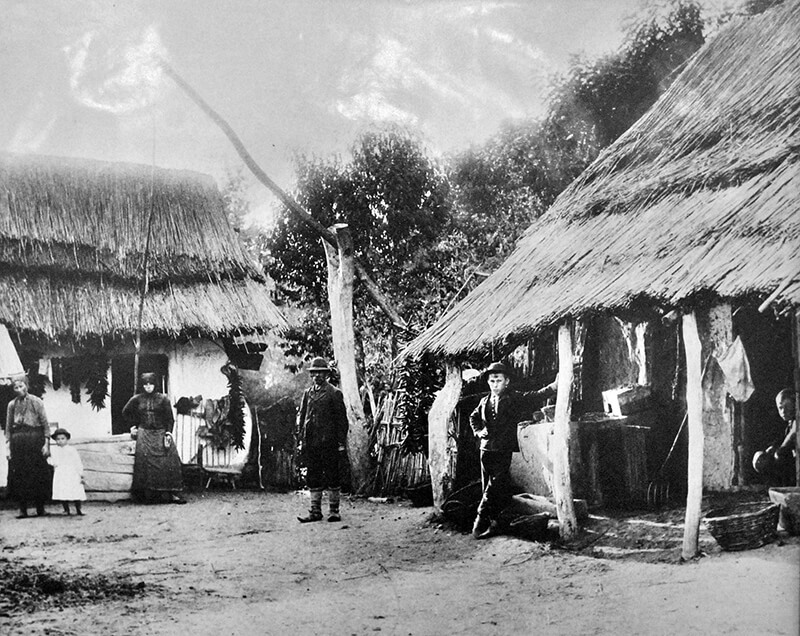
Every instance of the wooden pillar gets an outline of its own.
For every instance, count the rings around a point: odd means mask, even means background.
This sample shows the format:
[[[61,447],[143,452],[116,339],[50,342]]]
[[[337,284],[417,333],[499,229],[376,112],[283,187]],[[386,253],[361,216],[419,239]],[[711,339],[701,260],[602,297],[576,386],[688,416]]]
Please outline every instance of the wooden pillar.
[[[686,358],[687,376],[686,392],[688,420],[688,485],[683,543],[681,556],[684,561],[693,558],[699,553],[699,530],[702,500],[703,474],[703,449],[704,445],[703,418],[702,361],[702,353],[695,314],[693,312],[682,316],[682,327]]]
[[[560,529],[560,538],[565,541],[571,540],[577,533],[578,528],[574,508],[570,472],[569,446],[573,373],[572,341],[569,323],[559,326],[558,339],[558,347],[559,367],[553,438],[551,448],[553,468],[553,485],[556,508]]]
[[[800,307],[795,307],[792,319],[792,338],[794,369],[794,382],[796,411],[800,404]],[[795,439],[796,453],[796,485],[800,487],[800,426],[796,426],[796,435]],[[795,422],[799,418],[795,414]]]
[[[460,397],[463,384],[460,365],[448,363],[446,367],[446,378],[444,386],[437,394],[428,415],[428,440],[429,444],[428,461],[432,483],[434,502],[435,507],[441,507],[449,493],[454,475],[450,475],[450,459],[448,455],[448,441],[449,421]]]
[[[343,394],[349,423],[348,440],[348,450],[354,491],[358,492],[368,483],[370,471],[369,444],[369,432],[360,396],[356,369],[355,346],[355,337],[353,323],[353,291],[354,269],[352,238],[346,224],[338,224],[330,228],[337,238],[338,250],[332,247],[324,241],[328,270],[328,293],[331,315],[333,349],[340,377],[340,388]]]

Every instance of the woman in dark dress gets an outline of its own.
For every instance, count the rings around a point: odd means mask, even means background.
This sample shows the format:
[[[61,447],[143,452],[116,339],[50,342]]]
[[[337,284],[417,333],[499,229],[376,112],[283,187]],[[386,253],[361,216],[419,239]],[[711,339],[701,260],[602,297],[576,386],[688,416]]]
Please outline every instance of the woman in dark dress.
[[[136,440],[132,493],[136,499],[148,502],[167,499],[170,503],[186,503],[177,493],[183,489],[181,463],[172,434],[174,419],[172,408],[168,396],[155,391],[156,377],[155,373],[144,373],[141,377],[143,392],[133,396],[123,408],[122,414],[131,425],[131,434]]]
[[[5,434],[9,447],[9,466],[8,485],[9,497],[16,500],[19,506],[19,518],[26,518],[28,503],[32,502],[36,507],[37,515],[41,516],[45,514],[45,503],[51,499],[52,475],[47,459],[50,453],[50,429],[42,400],[35,396],[29,395],[27,379],[18,379],[13,382],[13,390],[17,397],[8,404],[5,425]]]

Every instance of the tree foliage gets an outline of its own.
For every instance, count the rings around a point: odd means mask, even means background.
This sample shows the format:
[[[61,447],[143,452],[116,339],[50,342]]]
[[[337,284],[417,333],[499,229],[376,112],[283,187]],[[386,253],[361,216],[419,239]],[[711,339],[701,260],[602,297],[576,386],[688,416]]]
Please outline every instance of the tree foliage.
[[[703,43],[703,22],[699,5],[692,0],[675,0],[668,3],[667,12],[651,12],[637,18],[628,25],[624,44],[618,52],[595,59],[574,58],[566,75],[555,83],[546,116],[541,120],[509,123],[483,146],[473,148],[454,157],[450,174],[455,195],[457,224],[466,236],[477,265],[492,270],[510,253],[527,226],[547,209],[559,193],[609,144],[625,131],[652,105],[673,79],[682,65]]]
[[[670,84],[684,64],[704,43],[704,24],[700,5],[693,0],[674,0],[667,4],[667,12],[657,5],[628,24],[624,44],[618,52],[595,59],[583,57],[575,58],[565,79],[557,86],[552,99],[550,118],[560,121],[581,121],[591,127],[599,149],[613,142],[647,111]]]
[[[299,157],[295,198],[325,228],[339,222],[348,224],[353,238],[355,256],[379,284],[385,294],[396,302],[397,310],[411,323],[424,322],[427,316],[438,310],[455,284],[447,274],[454,261],[446,230],[451,222],[449,186],[444,172],[427,154],[421,142],[407,132],[394,127],[367,131],[355,143],[350,161]],[[287,349],[297,354],[323,351],[323,318],[327,309],[327,268],[321,240],[296,217],[284,210],[267,242],[267,269],[287,298],[306,310],[304,326],[287,336]],[[366,297],[363,289],[357,285],[355,294],[357,331],[361,336],[367,364],[391,357],[391,347],[384,342],[376,351],[370,346],[388,335],[389,325]]]

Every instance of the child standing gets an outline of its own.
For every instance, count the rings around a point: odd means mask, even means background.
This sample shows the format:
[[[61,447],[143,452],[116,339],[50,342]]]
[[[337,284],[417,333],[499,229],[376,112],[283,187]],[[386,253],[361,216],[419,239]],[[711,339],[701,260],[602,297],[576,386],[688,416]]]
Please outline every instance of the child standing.
[[[480,439],[480,458],[483,493],[473,528],[473,536],[479,540],[492,536],[498,532],[498,517],[511,498],[511,479],[510,472],[512,453],[519,450],[517,440],[517,423],[531,418],[533,408],[541,406],[547,396],[555,394],[556,382],[536,391],[520,392],[509,389],[510,371],[502,362],[493,362],[484,373],[491,392],[481,399],[477,407],[470,415],[470,424],[476,437]]]
[[[51,454],[48,461],[54,468],[52,495],[53,501],[61,501],[65,514],[70,515],[69,501],[73,501],[77,515],[83,515],[81,508],[81,502],[86,500],[86,495],[84,487],[83,466],[77,450],[73,447],[69,446],[70,434],[66,429],[58,428],[51,436],[56,443],[55,447],[51,448]]]

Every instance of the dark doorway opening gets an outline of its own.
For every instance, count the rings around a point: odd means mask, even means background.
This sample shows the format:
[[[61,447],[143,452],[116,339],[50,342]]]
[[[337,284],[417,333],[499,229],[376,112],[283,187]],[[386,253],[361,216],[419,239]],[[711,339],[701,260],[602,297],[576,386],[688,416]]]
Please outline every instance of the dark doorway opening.
[[[122,410],[126,403],[134,394],[134,354],[113,357],[111,362],[112,380],[111,399],[112,435],[127,433],[130,427],[122,416]],[[157,374],[156,392],[168,393],[168,356],[161,354],[139,354],[139,375],[148,372]],[[137,378],[136,385],[136,393],[142,390]]]
[[[793,387],[793,360],[791,338],[791,323],[788,315],[777,319],[770,313],[761,313],[753,306],[745,306],[736,311],[733,318],[734,335],[740,335],[748,357],[751,375],[755,390],[750,399],[741,406],[741,428],[739,439],[741,466],[744,484],[763,483],[763,477],[754,472],[751,461],[754,453],[782,438],[786,423],[780,419],[775,403],[775,396],[781,389]]]

